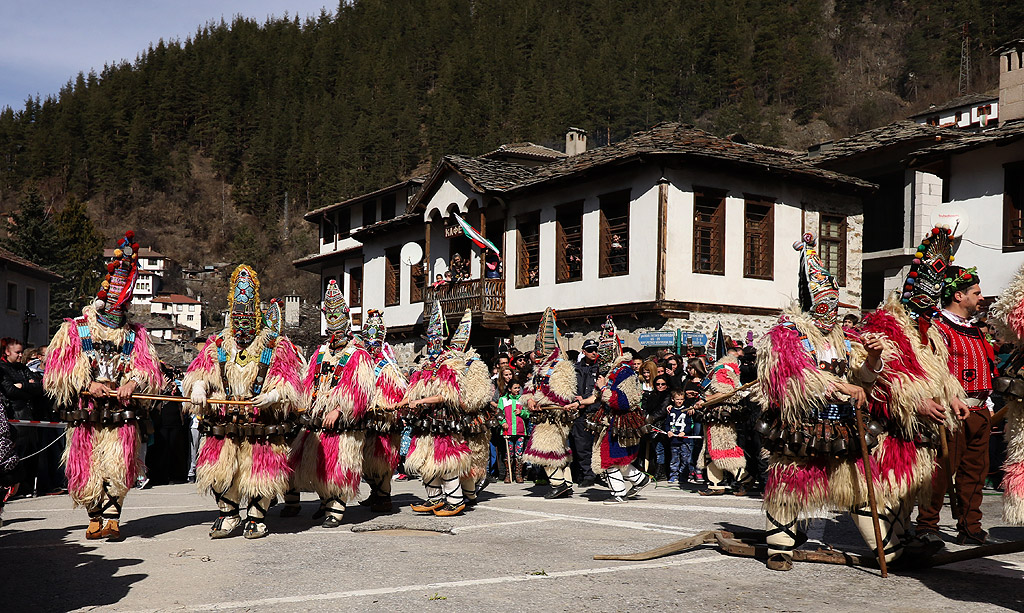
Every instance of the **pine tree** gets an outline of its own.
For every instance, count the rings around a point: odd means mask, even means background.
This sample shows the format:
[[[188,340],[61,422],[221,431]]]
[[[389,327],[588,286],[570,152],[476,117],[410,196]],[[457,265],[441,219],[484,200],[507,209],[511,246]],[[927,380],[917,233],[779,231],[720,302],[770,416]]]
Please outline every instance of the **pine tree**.
[[[60,274],[65,277],[61,284],[68,296],[67,304],[57,304],[60,317],[68,317],[76,315],[86,303],[94,297],[100,283],[103,251],[103,238],[95,227],[84,203],[72,196],[65,207],[55,215],[57,240],[65,254],[65,259],[60,268]]]

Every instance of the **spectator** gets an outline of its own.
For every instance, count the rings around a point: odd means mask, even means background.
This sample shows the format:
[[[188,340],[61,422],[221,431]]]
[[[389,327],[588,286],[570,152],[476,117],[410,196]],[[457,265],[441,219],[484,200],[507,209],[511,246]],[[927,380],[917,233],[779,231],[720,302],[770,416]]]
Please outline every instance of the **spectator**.
[[[657,369],[654,361],[648,360],[634,367],[640,378],[642,383],[642,388],[645,393],[654,391],[654,379],[658,376]]]
[[[505,443],[500,428],[493,428],[490,444],[490,453],[488,467],[488,475],[496,480],[507,480],[506,467],[504,463],[505,450],[504,449]],[[498,369],[495,380],[495,388],[490,405],[495,412],[500,411],[500,398],[506,395],[512,383],[517,382],[515,370],[506,364]]]
[[[527,380],[532,371],[532,365],[528,355],[524,353],[519,353],[514,358],[512,364],[516,372],[516,378],[522,381]]]
[[[8,423],[8,417],[3,403],[0,401],[0,528],[3,524],[2,512],[4,504],[8,498],[17,495],[22,477],[12,429]]]
[[[443,287],[446,283],[445,277],[441,274],[436,274],[435,281],[431,286],[436,289]]]
[[[851,314],[847,314],[843,319],[842,326],[843,330],[847,332],[854,332],[859,320],[858,316]]]
[[[529,418],[529,412],[521,398],[522,384],[518,381],[512,380],[509,385],[508,392],[499,398],[498,413],[502,428],[503,445],[502,456],[507,460],[506,469],[511,466],[514,477],[516,483],[523,483],[523,454],[526,436],[526,423],[523,418]],[[513,476],[506,472],[504,483],[510,483]]]
[[[700,358],[691,358],[687,364],[687,374],[685,383],[694,383],[699,386],[707,376],[707,366],[704,360]]]
[[[652,391],[644,393],[642,401],[646,423],[654,425],[661,425],[665,419],[667,407],[671,400],[671,381],[666,375],[655,375],[652,380]],[[650,432],[642,437],[640,455],[646,465],[647,472],[656,476],[660,475],[664,467],[664,436],[656,432]],[[660,461],[658,450],[661,444]]]
[[[501,263],[500,256],[489,250],[487,250],[485,258],[485,277],[489,279],[500,279],[502,276]]]
[[[150,456],[150,477],[154,485],[163,485],[186,478],[185,463],[185,454],[189,447],[185,438],[187,421],[182,411],[184,404],[176,402],[163,402],[158,404],[152,416],[155,426],[153,452]],[[167,384],[161,392],[166,395],[180,396],[180,392],[176,384],[174,371],[162,364]]]
[[[10,336],[0,339],[0,390],[10,419],[25,420],[40,420],[44,417],[42,407],[45,400],[41,376],[33,372],[22,362],[23,354],[23,344]],[[41,495],[48,492],[36,491],[36,480],[39,464],[39,457],[27,457],[41,449],[39,428],[28,426],[14,426],[16,451],[21,459],[21,485],[19,489],[23,496]]]
[[[445,284],[451,284],[453,280],[452,272],[453,271],[449,270],[444,273],[444,277],[443,280]]]
[[[36,489],[41,492],[55,495],[67,493],[66,484],[66,477],[62,462],[62,458],[65,445],[65,435],[63,429],[53,428],[38,428],[39,447],[44,450],[38,456],[37,480]],[[45,369],[48,347],[28,349],[25,353],[26,366],[42,380]],[[54,402],[49,396],[44,394],[35,405],[41,420],[48,421],[60,421],[60,414],[54,407]]]
[[[695,436],[696,431],[693,406],[700,399],[697,390],[692,387],[686,390],[673,390],[671,402],[668,408],[664,428],[668,450],[668,483],[676,482],[681,489],[690,480],[696,481],[696,472],[694,464],[694,439],[688,437]]]

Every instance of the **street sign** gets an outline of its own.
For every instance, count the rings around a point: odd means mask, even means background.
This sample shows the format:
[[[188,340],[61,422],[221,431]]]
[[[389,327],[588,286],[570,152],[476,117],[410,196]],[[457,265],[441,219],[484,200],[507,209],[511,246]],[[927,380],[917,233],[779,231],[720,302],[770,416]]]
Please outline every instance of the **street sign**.
[[[639,334],[637,338],[639,343],[646,347],[667,347],[675,345],[675,331],[659,331],[657,332],[648,332]]]
[[[708,338],[706,334],[693,332],[681,332],[681,345],[702,346],[707,346]]]

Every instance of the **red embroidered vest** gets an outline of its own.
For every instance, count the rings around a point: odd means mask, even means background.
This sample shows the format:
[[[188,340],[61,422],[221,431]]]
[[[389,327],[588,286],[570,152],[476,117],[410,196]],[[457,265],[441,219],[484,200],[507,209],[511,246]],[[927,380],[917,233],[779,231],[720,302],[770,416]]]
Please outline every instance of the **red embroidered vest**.
[[[975,326],[965,326],[955,323],[940,315],[933,320],[944,338],[949,349],[949,370],[960,382],[968,394],[992,391],[992,365],[994,361],[994,351],[979,328]]]

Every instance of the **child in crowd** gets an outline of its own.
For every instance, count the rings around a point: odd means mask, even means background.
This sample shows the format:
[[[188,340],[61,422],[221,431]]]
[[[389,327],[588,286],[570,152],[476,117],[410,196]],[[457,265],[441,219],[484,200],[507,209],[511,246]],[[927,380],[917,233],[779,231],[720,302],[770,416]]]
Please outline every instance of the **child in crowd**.
[[[694,414],[696,410],[692,408],[699,398],[696,390],[689,389],[685,390],[674,390],[671,394],[671,403],[669,407],[664,429],[667,436],[670,454],[669,461],[669,484],[677,480],[680,487],[684,486],[688,479],[696,477],[693,461],[694,454],[693,449],[695,440],[687,437],[694,436],[695,430]]]
[[[512,380],[508,387],[508,392],[498,399],[499,418],[501,422],[502,432],[506,445],[506,455],[511,454],[508,458],[516,483],[524,483],[522,464],[522,460],[526,435],[526,424],[523,417],[529,417],[529,412],[521,398],[522,384],[516,380]],[[510,484],[513,474],[506,474],[505,482]]]

